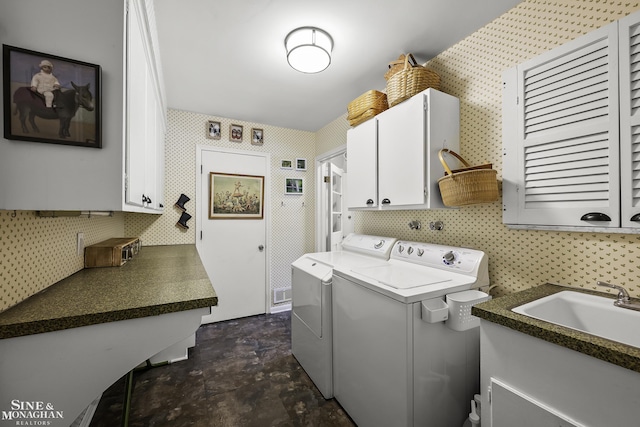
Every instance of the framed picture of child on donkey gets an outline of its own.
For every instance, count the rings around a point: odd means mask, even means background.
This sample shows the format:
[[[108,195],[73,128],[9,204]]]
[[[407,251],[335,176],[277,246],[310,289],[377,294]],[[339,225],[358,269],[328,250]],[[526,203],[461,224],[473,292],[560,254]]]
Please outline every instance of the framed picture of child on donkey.
[[[101,66],[3,44],[4,138],[11,140],[38,142],[97,148],[102,148],[101,133]]]

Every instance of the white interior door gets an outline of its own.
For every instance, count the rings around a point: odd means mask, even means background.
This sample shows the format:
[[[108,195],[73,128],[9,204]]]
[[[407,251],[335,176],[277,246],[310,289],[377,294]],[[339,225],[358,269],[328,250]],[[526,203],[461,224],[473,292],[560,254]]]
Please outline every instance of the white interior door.
[[[343,237],[354,231],[354,227],[352,215],[348,210],[346,201],[347,189],[347,169],[346,146],[342,146],[316,158],[316,252],[337,250],[337,245],[341,244]],[[340,223],[336,224],[338,218]]]
[[[329,162],[328,175],[330,178],[328,191],[329,197],[328,207],[329,211],[329,231],[328,235],[329,239],[328,245],[328,250],[333,251],[337,251],[342,249],[342,241],[344,236],[343,225],[343,169]]]
[[[329,232],[330,228],[329,209],[329,183],[327,182],[329,178],[329,166],[330,162],[324,162],[320,164],[318,172],[320,175],[320,180],[316,190],[319,195],[321,203],[317,205],[317,209],[320,213],[320,220],[317,225],[318,229],[317,232],[322,237],[317,241],[320,245],[318,252],[326,251],[330,244],[330,239]]]
[[[203,263],[218,296],[218,305],[212,308],[211,316],[203,316],[203,324],[265,313],[267,309],[267,230],[269,206],[269,154],[216,149],[209,147],[200,147],[198,166],[201,170],[198,189],[196,228],[196,244]],[[246,177],[264,177],[263,202],[263,218],[257,218],[253,215],[243,214],[243,210],[254,193],[250,186],[252,180]],[[221,203],[221,200],[215,201],[217,193],[219,199],[225,198],[230,211],[235,218],[210,219],[210,209],[211,173],[215,173],[213,196],[215,203]],[[221,178],[230,178],[232,183]],[[233,185],[230,189],[225,186]]]

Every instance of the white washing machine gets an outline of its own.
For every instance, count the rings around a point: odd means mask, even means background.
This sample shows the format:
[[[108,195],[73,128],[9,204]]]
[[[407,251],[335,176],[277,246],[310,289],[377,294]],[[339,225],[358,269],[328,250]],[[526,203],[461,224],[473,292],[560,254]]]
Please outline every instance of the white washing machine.
[[[341,251],[313,253],[305,254],[292,264],[292,304],[291,327],[292,353],[326,399],[333,398],[332,327],[332,280],[334,267],[341,266],[346,269],[384,265],[389,258],[391,250],[397,239],[385,237],[355,234],[351,233],[343,241]]]
[[[393,247],[389,262],[382,265],[352,268],[337,266],[333,274],[334,396],[359,427],[418,426],[441,427],[461,426],[470,412],[470,402],[479,391],[479,321],[470,315],[470,304],[455,305],[467,319],[461,322],[461,316],[450,311],[455,301],[478,302],[490,298],[485,293],[470,289],[489,285],[487,256],[482,251],[398,240]],[[451,303],[447,305],[447,295],[451,296]]]

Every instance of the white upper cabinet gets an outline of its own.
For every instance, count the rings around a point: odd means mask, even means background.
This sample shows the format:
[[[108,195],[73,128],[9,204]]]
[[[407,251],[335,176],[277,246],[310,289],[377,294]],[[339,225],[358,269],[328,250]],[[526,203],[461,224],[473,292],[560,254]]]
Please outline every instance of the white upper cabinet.
[[[640,179],[638,175],[640,146],[635,135],[639,121],[636,110],[637,98],[635,36],[640,15],[636,14],[603,27],[504,72],[503,111],[503,219],[506,224],[519,226],[584,227],[614,229],[622,227],[640,227],[640,223],[630,219],[638,213]]]
[[[636,13],[619,20],[620,71],[620,143],[621,195],[621,227],[627,227],[640,228],[640,13]]]
[[[140,0],[130,0],[127,19],[127,74],[126,91],[127,113],[126,122],[125,203],[130,206],[135,206],[150,210],[163,210],[164,161],[165,113],[159,63],[152,33],[152,10],[148,9],[151,5]]]
[[[427,89],[356,127],[349,130],[347,134],[347,148],[349,167],[347,176],[349,192],[349,209],[371,208],[384,210],[407,209],[427,209],[444,208],[436,180],[444,175],[444,170],[438,159],[438,151],[443,148],[459,152],[459,102],[457,98],[432,89]]]

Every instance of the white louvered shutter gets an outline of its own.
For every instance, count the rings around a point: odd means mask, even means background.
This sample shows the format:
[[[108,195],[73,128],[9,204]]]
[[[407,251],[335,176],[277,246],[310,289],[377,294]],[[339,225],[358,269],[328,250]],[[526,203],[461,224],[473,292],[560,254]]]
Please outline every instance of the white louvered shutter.
[[[620,185],[619,166],[618,49],[617,24],[613,23],[588,34],[516,67],[517,82],[516,90],[504,91],[518,97],[512,101],[515,111],[509,112],[509,103],[505,108],[505,117],[513,117],[512,123],[504,123],[505,127],[516,126],[515,130],[505,129],[505,134],[516,141],[504,141],[506,161],[515,161],[516,166],[510,170],[505,166],[505,181],[505,191],[516,191],[516,196],[505,194],[505,210],[517,209],[517,224],[533,225],[619,227]],[[583,219],[585,214],[604,214],[611,220],[603,222]],[[516,202],[510,207],[508,202],[510,198]],[[512,219],[515,215],[504,215]]]
[[[620,117],[621,187],[621,213],[622,227],[631,227],[640,228],[640,13],[635,13],[619,21],[620,67]]]

